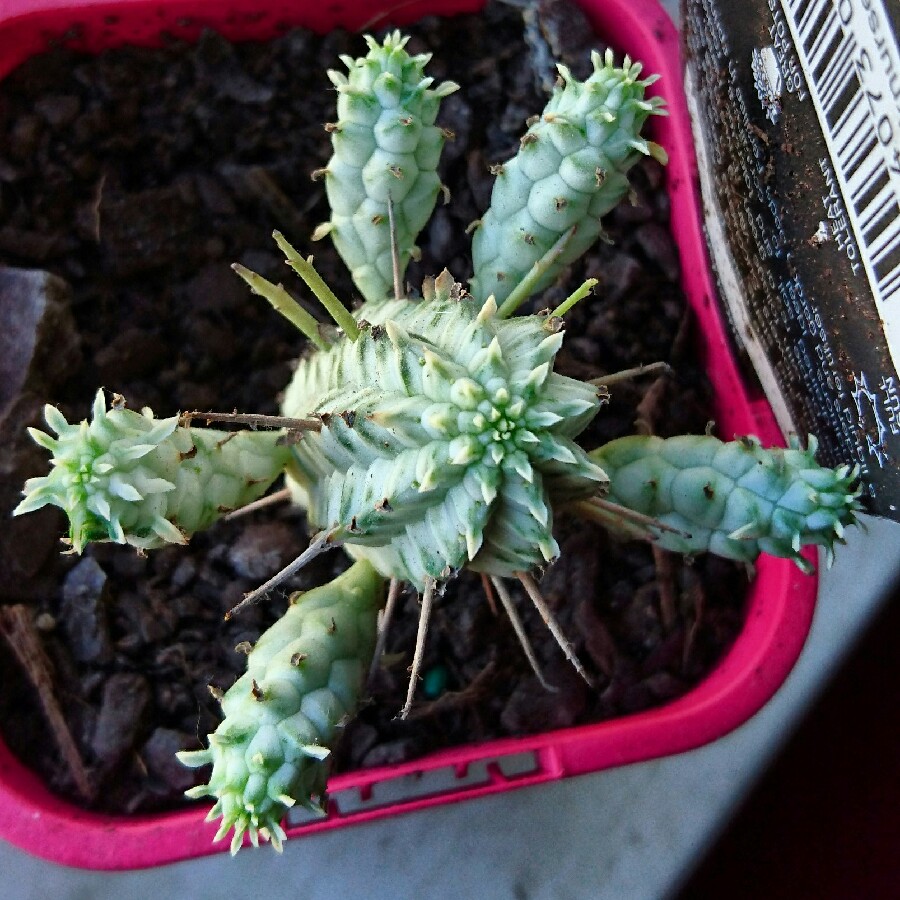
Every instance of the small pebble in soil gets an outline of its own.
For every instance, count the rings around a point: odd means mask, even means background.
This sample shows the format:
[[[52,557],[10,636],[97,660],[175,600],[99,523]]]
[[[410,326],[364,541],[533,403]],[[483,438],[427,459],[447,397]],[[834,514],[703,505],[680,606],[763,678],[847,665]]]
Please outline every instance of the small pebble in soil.
[[[288,563],[302,552],[306,543],[298,532],[282,522],[254,523],[247,527],[231,547],[228,553],[228,560],[236,573],[242,577],[261,582],[278,572]]]
[[[158,727],[152,733],[141,749],[140,754],[150,776],[160,780],[165,786],[167,790],[173,792],[184,791],[194,783],[193,774],[177,760],[175,754],[180,750],[191,745],[193,738],[191,734],[165,727]]]
[[[94,758],[99,760],[101,769],[113,768],[131,748],[143,724],[143,718],[151,703],[151,692],[148,680],[139,674],[122,672],[111,676],[104,686],[100,710],[91,743]]]
[[[63,623],[69,649],[75,659],[84,663],[106,663],[111,660],[113,652],[108,623],[109,588],[107,574],[92,557],[84,557],[65,577],[62,589],[62,603],[60,614]]]

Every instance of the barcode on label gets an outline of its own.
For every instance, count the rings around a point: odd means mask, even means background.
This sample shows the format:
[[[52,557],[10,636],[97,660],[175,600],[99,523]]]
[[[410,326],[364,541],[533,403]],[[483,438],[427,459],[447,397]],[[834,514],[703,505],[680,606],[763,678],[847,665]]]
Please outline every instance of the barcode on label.
[[[896,368],[900,368],[900,153],[900,56],[882,0],[780,0],[821,126],[859,253],[854,268],[861,267],[868,278]]]

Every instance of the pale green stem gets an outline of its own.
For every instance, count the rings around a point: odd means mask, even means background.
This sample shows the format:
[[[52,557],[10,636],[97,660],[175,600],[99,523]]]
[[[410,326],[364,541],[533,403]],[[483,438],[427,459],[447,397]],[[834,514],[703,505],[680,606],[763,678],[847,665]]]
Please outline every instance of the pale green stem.
[[[250,287],[252,291],[266,299],[276,311],[286,318],[320,350],[327,351],[331,346],[321,337],[317,320],[299,305],[281,285],[275,285],[251,270],[235,262],[231,267]]]
[[[331,290],[318,273],[312,264],[311,260],[304,259],[283,236],[280,232],[274,231],[273,237],[281,250],[285,253],[288,264],[297,272],[334,320],[338,326],[342,329],[350,340],[355,342],[360,333],[358,326],[350,313]]]
[[[551,312],[551,317],[561,317],[565,314],[581,300],[590,295],[592,289],[599,281],[594,278],[589,278],[582,285],[566,298],[556,309]]]
[[[576,231],[577,226],[573,226],[561,236],[551,248],[533,265],[531,269],[507,297],[496,313],[499,318],[506,318],[512,315],[530,296],[539,282],[546,272],[557,260]]]

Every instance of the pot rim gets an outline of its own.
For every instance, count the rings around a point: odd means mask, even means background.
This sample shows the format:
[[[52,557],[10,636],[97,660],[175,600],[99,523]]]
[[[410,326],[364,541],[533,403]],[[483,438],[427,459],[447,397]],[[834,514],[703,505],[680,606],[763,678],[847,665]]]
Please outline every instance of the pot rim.
[[[761,708],[783,682],[800,653],[811,624],[818,580],[800,573],[790,561],[761,556],[748,594],[746,623],[736,641],[710,674],[689,692],[659,708],[599,723],[441,751],[411,762],[341,774],[329,779],[331,813],[327,819],[291,826],[288,835],[303,834],[686,751],[713,740],[739,726]],[[679,250],[684,291],[701,327],[700,351],[713,384],[717,420],[724,438],[751,433],[772,444],[784,444],[768,402],[743,384],[732,355],[707,256],[697,184],[696,161],[684,93],[678,31],[657,0],[579,0],[598,34],[642,61],[648,71],[658,72],[671,115],[653,121],[653,136],[670,154],[665,180],[671,200],[671,230]],[[211,25],[227,36],[260,39],[273,36],[284,23],[301,24],[321,32],[337,26],[360,29],[407,23],[425,15],[475,12],[483,6],[482,0],[415,0],[397,5],[381,0],[346,0],[326,7],[298,0],[272,0],[263,12],[250,0],[145,0],[8,0],[0,5],[0,41],[7,49],[0,57],[0,77],[56,39],[92,52],[119,43],[158,44],[160,30],[189,40]],[[217,826],[203,822],[205,806],[174,812],[126,817],[87,812],[57,797],[0,742],[0,836],[30,853],[66,865],[97,869],[142,868],[218,852],[228,843],[211,844]],[[400,799],[389,796],[398,788],[416,788]],[[814,550],[803,555],[815,562]]]

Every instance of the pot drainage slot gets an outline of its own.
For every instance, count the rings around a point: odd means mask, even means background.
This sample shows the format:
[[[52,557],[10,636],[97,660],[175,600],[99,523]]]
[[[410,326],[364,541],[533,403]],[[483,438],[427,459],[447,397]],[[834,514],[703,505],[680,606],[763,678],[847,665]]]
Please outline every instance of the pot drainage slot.
[[[412,772],[407,774],[329,793],[329,807],[333,816],[342,817],[411,804],[422,805],[415,802],[462,792],[488,793],[513,786],[519,780],[543,780],[544,772],[537,754],[531,750],[477,761],[471,763]],[[321,817],[302,809],[295,808],[290,811],[287,818],[287,827],[296,827],[321,821]]]

